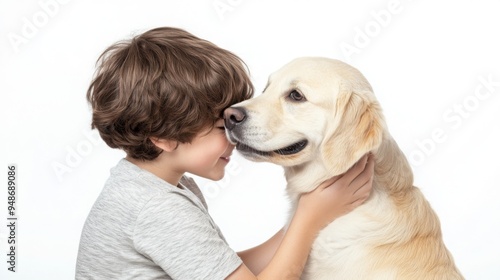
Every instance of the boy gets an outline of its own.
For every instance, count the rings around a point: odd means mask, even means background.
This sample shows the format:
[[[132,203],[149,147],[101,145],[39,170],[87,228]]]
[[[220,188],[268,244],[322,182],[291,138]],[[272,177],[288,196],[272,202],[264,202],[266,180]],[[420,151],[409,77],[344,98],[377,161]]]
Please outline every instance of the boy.
[[[232,251],[207,211],[207,206],[200,191],[193,180],[183,175],[187,172],[213,180],[221,179],[234,147],[226,139],[222,114],[226,107],[252,97],[253,87],[243,63],[237,56],[208,42],[179,29],[165,27],[151,30],[128,41],[118,43],[108,48],[99,59],[99,66],[86,96],[92,107],[92,127],[98,130],[102,138],[110,147],[123,149],[127,155],[111,170],[111,174],[89,215],[82,231],[76,269],[76,279],[268,279],[299,278],[317,232],[331,221],[358,206],[368,197],[372,185],[373,161],[366,156],[344,176],[333,178],[319,186],[315,191],[302,196],[297,210],[290,224],[262,245],[240,253]]]

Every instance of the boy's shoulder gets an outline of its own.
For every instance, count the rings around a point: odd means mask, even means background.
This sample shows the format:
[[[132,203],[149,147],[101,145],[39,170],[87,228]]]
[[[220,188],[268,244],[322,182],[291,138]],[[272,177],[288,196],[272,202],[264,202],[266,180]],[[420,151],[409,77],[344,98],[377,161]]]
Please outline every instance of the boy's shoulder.
[[[195,195],[200,201],[205,208],[208,209],[208,206],[202,192],[196,183],[193,178],[187,176],[183,176],[180,181],[180,185],[187,189]]]
[[[171,196],[182,196],[198,205],[198,207],[207,208],[207,205],[202,193],[193,179],[184,175],[180,181],[180,187],[171,185],[162,179],[130,162],[125,159],[121,159],[116,166],[111,169],[110,175],[103,190],[103,194],[108,193],[108,195],[119,196],[121,200],[133,200],[136,202],[142,201],[144,203],[151,198],[166,199]]]
[[[110,171],[110,176],[106,182],[106,186],[113,186],[122,190],[129,187],[143,191],[156,193],[161,192],[170,192],[175,191],[176,187],[170,184],[149,172],[141,168],[124,158],[123,157]]]

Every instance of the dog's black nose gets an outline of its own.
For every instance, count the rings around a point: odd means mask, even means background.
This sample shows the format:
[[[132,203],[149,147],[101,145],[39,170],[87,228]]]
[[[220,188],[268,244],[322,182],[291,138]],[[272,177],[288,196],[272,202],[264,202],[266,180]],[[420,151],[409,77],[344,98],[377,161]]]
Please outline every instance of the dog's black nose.
[[[225,126],[228,130],[232,130],[235,126],[241,124],[246,118],[246,113],[244,109],[240,107],[232,107],[225,109],[224,114]]]

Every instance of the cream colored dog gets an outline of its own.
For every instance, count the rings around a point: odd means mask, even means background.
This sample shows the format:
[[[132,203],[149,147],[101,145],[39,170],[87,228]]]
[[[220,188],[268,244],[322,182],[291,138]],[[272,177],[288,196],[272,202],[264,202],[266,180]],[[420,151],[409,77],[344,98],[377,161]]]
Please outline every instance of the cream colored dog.
[[[316,186],[335,175],[344,173],[365,154],[371,151],[375,156],[375,174],[372,194],[366,202],[348,214],[337,219],[321,231],[315,241],[302,279],[342,279],[385,279],[463,279],[443,241],[438,218],[418,188],[413,186],[413,173],[404,155],[388,132],[380,107],[367,80],[358,70],[340,61],[324,58],[298,58],[271,75],[264,91],[260,96],[235,105],[225,111],[227,133],[229,138],[246,158],[257,161],[268,161],[284,166],[287,183],[287,191],[295,209],[300,194],[310,191]]]

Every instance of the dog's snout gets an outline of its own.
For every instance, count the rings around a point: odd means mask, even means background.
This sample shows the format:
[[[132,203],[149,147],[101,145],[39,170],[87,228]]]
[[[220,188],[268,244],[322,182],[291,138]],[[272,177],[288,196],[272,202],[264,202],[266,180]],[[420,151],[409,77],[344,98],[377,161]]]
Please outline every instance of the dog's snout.
[[[227,108],[224,112],[224,115],[225,127],[230,130],[234,128],[237,125],[243,123],[246,118],[246,113],[244,109],[240,107],[229,107],[231,108]]]

